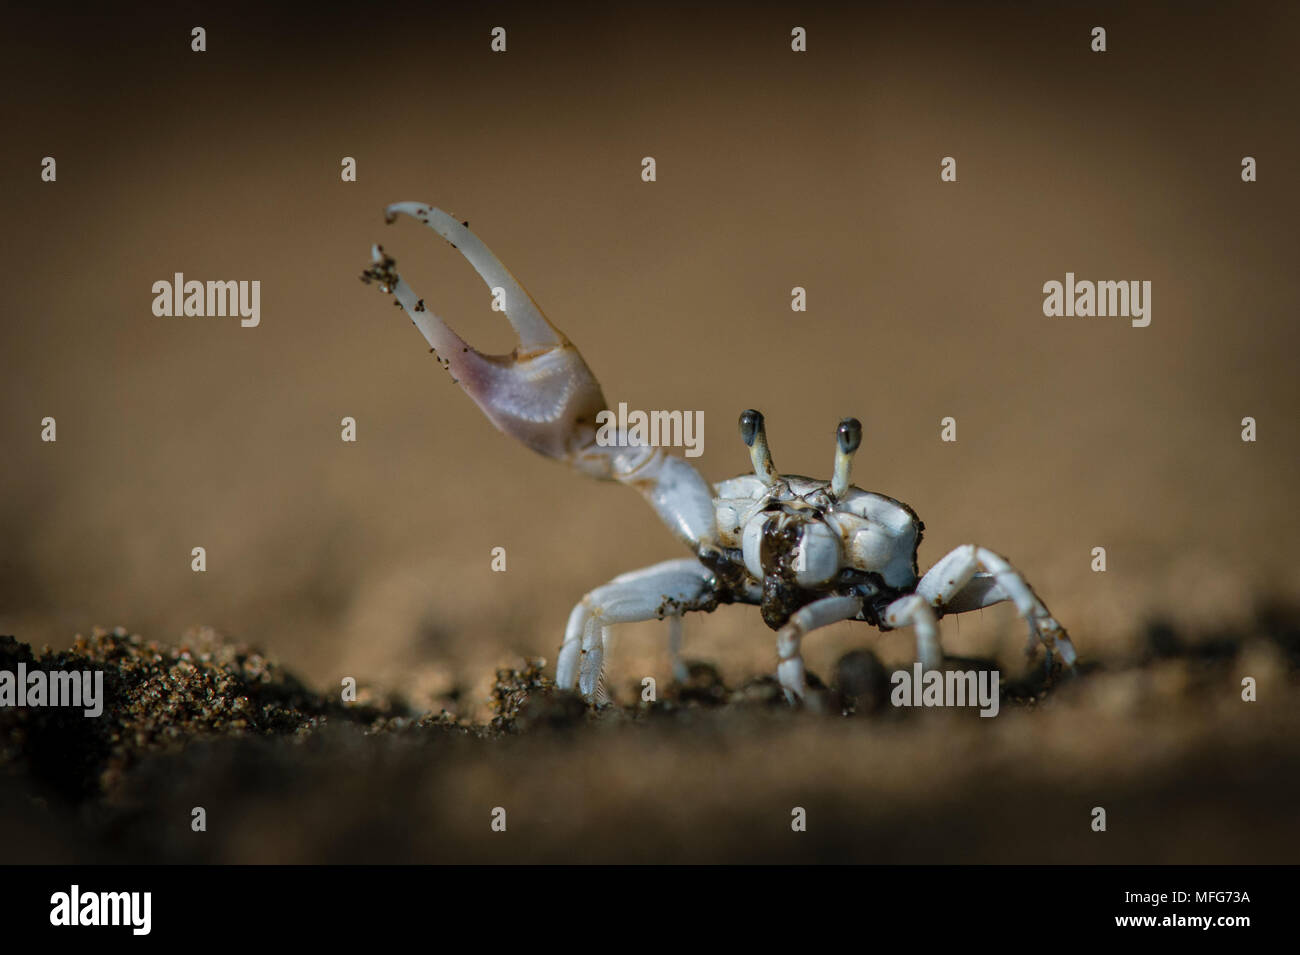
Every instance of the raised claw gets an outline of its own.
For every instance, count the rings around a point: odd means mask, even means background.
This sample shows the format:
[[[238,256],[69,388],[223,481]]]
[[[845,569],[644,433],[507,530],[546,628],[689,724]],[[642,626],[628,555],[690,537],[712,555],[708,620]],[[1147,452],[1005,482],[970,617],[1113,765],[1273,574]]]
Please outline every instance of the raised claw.
[[[616,440],[598,441],[598,414],[609,411],[599,384],[574,345],[546,318],[530,296],[495,256],[462,222],[440,210],[421,203],[401,202],[385,209],[388,223],[405,214],[428,225],[461,252],[503,303],[505,313],[521,341],[509,355],[485,355],[472,348],[415,294],[397,272],[395,260],[378,246],[372,246],[372,265],[361,275],[364,282],[378,282],[405,310],[449,372],[498,429],[540,453],[564,461],[590,477],[621,482],[637,489],[677,537],[697,549],[713,546],[714,522],[711,488],[687,461],[665,453],[663,448],[629,443],[620,431]]]
[[[361,275],[364,282],[378,281],[382,290],[395,296],[451,375],[498,429],[548,457],[569,461],[594,441],[597,414],[607,406],[599,384],[576,348],[544,315],[529,295],[485,244],[460,221],[440,210],[422,203],[402,202],[388,206],[384,213],[388,223],[405,214],[425,223],[465,256],[491,290],[501,290],[505,314],[519,337],[519,345],[508,355],[484,355],[469,345],[419,298],[397,273],[395,260],[379,246],[372,246],[372,266]]]

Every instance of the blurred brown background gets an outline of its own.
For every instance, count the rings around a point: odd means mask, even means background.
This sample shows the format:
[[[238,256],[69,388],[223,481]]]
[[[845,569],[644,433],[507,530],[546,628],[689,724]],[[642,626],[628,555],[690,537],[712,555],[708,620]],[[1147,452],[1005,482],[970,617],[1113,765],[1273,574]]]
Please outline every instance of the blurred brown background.
[[[475,273],[447,244],[409,221],[386,228],[381,208],[394,200],[428,200],[466,218],[582,351],[614,404],[705,412],[704,476],[716,481],[748,467],[734,421],[745,406],[765,411],[778,468],[827,477],[838,418],[860,416],[868,435],[856,483],[905,499],[927,522],[922,565],[971,540],[1007,554],[1074,634],[1084,657],[1130,653],[1140,624],[1154,615],[1201,627],[1244,619],[1260,599],[1298,594],[1296,483],[1297,24],[1293,6],[926,6],[805,9],[751,5],[702,13],[685,6],[464,9],[400,4],[312,14],[192,4],[149,14],[7,12],[2,54],[4,320],[0,336],[0,632],[60,647],[98,623],[172,642],[200,623],[265,647],[319,686],[349,675],[429,701],[457,684],[480,700],[494,665],[525,653],[554,657],[571,604],[612,575],[681,553],[635,493],[588,481],[500,436],[435,364],[409,320],[358,278],[373,240],[386,244],[417,291],[476,347],[504,352],[513,340]],[[151,284],[180,270],[189,278],[261,280],[261,327],[241,329],[236,319],[154,317]],[[689,655],[715,660],[730,680],[773,668],[773,638],[752,610],[728,608],[687,623]],[[1069,270],[1082,279],[1151,280],[1153,320],[1044,318],[1041,286]],[[1022,627],[1007,606],[945,622],[949,651],[1020,653]],[[809,667],[822,673],[850,646],[877,646],[888,661],[910,660],[911,637],[844,624],[806,642]],[[668,671],[661,623],[623,628],[610,660],[614,685]],[[789,51],[791,26],[807,27],[809,52]],[[494,25],[508,28],[508,53],[488,51]],[[360,423],[355,446],[338,438],[343,415]],[[939,182],[941,157],[957,158],[958,182]],[[1089,571],[1092,547],[1107,547],[1109,572]],[[340,182],[341,157],[357,158],[359,182]],[[959,441],[940,443],[939,420],[956,417]],[[492,547],[507,547],[508,573],[490,572]],[[39,181],[44,155],[58,159],[58,183]],[[1244,155],[1259,160],[1259,182],[1240,181]],[[794,285],[808,288],[808,312],[790,312]],[[207,28],[207,53],[190,52],[192,26]],[[1107,53],[1089,51],[1094,25],[1108,29]],[[190,572],[193,546],[207,547],[208,572]],[[45,415],[58,419],[57,444],[39,441]],[[1258,419],[1258,443],[1238,438],[1245,415]],[[658,182],[639,179],[645,155],[657,158]]]

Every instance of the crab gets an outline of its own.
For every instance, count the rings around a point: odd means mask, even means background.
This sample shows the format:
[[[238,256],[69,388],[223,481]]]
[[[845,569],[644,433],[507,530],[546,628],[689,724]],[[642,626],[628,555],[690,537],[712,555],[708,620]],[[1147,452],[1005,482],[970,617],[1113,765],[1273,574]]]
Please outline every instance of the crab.
[[[585,595],[570,614],[556,665],[556,684],[597,704],[607,699],[602,673],[611,625],[668,618],[673,673],[680,681],[687,672],[680,655],[682,615],[733,603],[757,606],[766,625],[776,631],[776,676],[789,702],[806,701],[811,693],[801,654],[801,641],[810,632],[840,621],[862,620],[884,631],[911,626],[915,632],[917,660],[924,670],[940,670],[944,662],[938,619],[1011,600],[1028,625],[1030,654],[1041,644],[1050,673],[1054,653],[1065,669],[1073,666],[1077,653],[1067,634],[1020,573],[1004,557],[974,543],[956,547],[921,576],[916,558],[925,526],[908,504],[851,485],[851,463],[863,440],[860,422],[843,418],[836,429],[833,474],[829,481],[779,473],[774,466],[762,414],[752,409],[741,413],[738,426],[754,471],[711,486],[689,462],[658,447],[624,441],[598,441],[597,416],[608,408],[599,383],[578,351],[464,221],[423,203],[401,202],[386,208],[387,223],[407,215],[429,226],[467,259],[489,286],[520,341],[509,355],[485,355],[470,346],[419,298],[397,273],[395,260],[376,244],[362,281],[376,282],[403,307],[443,366],[497,428],[540,454],[562,461],[589,477],[620,482],[637,489],[692,557],[670,560],[618,576]]]

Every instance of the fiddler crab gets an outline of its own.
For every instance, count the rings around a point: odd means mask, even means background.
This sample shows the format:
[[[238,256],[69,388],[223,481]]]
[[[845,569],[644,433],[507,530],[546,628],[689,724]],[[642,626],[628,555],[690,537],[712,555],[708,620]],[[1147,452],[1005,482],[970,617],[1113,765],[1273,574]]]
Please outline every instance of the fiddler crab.
[[[1011,600],[1028,624],[1031,654],[1041,642],[1050,672],[1054,651],[1067,669],[1077,656],[1068,635],[1017,570],[1000,555],[976,544],[956,547],[921,577],[916,557],[924,526],[909,505],[850,484],[851,461],[863,438],[859,421],[846,417],[837,427],[833,475],[830,481],[778,473],[773,463],[761,413],[749,409],[740,414],[740,430],[755,472],[709,485],[688,461],[651,446],[597,440],[597,415],[608,407],[599,384],[574,345],[543,314],[531,297],[464,221],[423,203],[401,202],[385,209],[388,223],[405,214],[427,225],[459,251],[494,291],[520,341],[509,355],[484,355],[470,346],[419,298],[396,272],[395,260],[376,245],[362,281],[376,282],[403,307],[444,367],[498,429],[543,455],[563,461],[590,477],[621,482],[638,490],[676,537],[695,555],[623,574],[587,594],[571,612],[557,660],[556,683],[565,690],[576,686],[590,703],[606,700],[602,675],[606,644],[613,624],[667,618],[674,675],[683,680],[687,672],[680,655],[682,615],[731,603],[757,605],[766,624],[777,632],[777,678],[791,704],[809,696],[800,644],[807,632],[841,621],[858,619],[884,630],[913,626],[919,662],[925,670],[942,668],[939,618]]]

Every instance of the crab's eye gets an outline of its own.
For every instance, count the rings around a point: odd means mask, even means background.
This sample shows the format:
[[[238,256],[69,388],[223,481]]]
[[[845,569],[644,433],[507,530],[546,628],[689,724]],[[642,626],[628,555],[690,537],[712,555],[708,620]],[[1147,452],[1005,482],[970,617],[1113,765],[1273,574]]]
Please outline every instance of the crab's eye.
[[[775,482],[777,475],[767,443],[763,414],[750,408],[741,414],[739,424],[742,438],[749,449],[751,460],[756,476],[769,486]]]
[[[764,420],[762,413],[752,409],[742,412],[739,421],[740,433],[746,446],[752,447],[756,438],[763,428]]]
[[[852,454],[857,450],[861,442],[862,430],[860,422],[854,418],[846,418],[840,422],[837,431],[838,446],[843,453]]]

